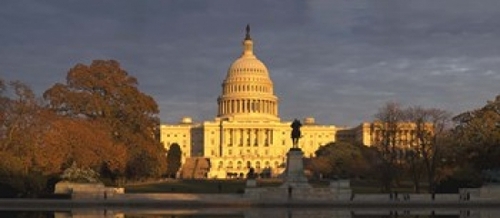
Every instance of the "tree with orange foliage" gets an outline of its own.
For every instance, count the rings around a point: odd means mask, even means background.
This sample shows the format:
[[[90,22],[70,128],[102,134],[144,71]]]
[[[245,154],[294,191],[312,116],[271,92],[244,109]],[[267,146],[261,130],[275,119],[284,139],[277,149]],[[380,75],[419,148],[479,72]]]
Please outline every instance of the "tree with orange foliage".
[[[41,134],[41,125],[43,124],[39,118],[39,115],[43,109],[32,90],[26,85],[18,81],[15,81],[7,83],[0,79],[0,178],[0,196],[5,192],[13,193],[17,196],[22,195],[35,195],[45,187],[46,180],[40,170],[33,163],[37,143]]]
[[[65,168],[66,168],[75,161],[79,166],[93,169],[99,171],[105,168],[114,174],[124,176],[127,158],[127,152],[124,146],[113,141],[108,128],[102,124],[94,121],[77,118],[58,117],[54,117],[47,121],[47,129],[43,137],[40,149],[36,154],[37,165],[46,172],[60,173]]]
[[[106,133],[112,138],[115,145],[123,145],[127,154],[127,166],[125,171],[127,178],[134,179],[153,177],[159,177],[166,169],[165,151],[159,140],[155,138],[159,123],[158,115],[159,111],[156,103],[153,98],[139,91],[137,80],[122,69],[117,61],[94,60],[90,65],[78,64],[69,70],[65,84],[56,84],[46,91],[43,96],[49,103],[49,108],[58,114],[73,119],[84,119],[96,126],[102,125]],[[84,146],[92,152],[92,146],[99,146],[99,144],[88,144]]]

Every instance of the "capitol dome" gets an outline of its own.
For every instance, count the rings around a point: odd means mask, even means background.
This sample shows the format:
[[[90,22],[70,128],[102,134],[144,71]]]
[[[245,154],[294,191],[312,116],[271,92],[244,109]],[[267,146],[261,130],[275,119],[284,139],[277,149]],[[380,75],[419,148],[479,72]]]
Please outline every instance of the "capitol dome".
[[[241,56],[231,64],[227,72],[227,75],[222,85],[222,94],[218,99],[219,110],[218,111],[218,117],[225,118],[234,117],[232,118],[253,119],[259,118],[271,120],[279,120],[278,115],[278,99],[273,93],[273,84],[269,76],[268,70],[264,63],[259,60],[253,52],[253,42],[250,36],[250,29],[248,25],[246,31],[246,36],[243,42],[243,51]]]

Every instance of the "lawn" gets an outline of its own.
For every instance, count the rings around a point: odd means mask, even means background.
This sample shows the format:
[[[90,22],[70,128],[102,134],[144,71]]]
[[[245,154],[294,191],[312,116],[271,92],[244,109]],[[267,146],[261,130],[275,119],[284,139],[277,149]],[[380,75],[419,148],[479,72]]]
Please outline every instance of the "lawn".
[[[246,182],[245,180],[165,180],[165,181],[142,183],[138,184],[128,185],[125,188],[127,193],[242,193],[245,188]],[[381,191],[377,181],[359,180],[354,180],[350,182],[353,193],[380,193]],[[272,179],[270,180],[258,180],[258,187],[278,187],[282,182],[276,179]],[[409,193],[413,192],[411,184],[405,184],[400,187],[393,190],[403,193]],[[329,186],[329,181],[313,181],[309,183],[316,188],[322,187],[324,188]]]
[[[125,189],[127,193],[242,193],[246,185],[246,180],[165,180],[167,181],[146,183],[130,185],[126,186]],[[258,181],[258,186],[279,186],[281,182],[274,180],[267,181]]]

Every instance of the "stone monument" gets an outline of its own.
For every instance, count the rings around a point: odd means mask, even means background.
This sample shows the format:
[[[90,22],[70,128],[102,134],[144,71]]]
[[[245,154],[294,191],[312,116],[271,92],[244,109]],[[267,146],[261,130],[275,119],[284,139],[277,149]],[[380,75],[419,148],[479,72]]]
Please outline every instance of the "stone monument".
[[[304,173],[303,160],[304,153],[302,151],[299,147],[299,140],[301,136],[301,132],[300,129],[302,125],[299,120],[295,119],[291,125],[292,130],[291,135],[293,145],[287,154],[287,159],[286,168],[284,172],[284,182],[281,187],[284,188],[312,188],[308,181]]]

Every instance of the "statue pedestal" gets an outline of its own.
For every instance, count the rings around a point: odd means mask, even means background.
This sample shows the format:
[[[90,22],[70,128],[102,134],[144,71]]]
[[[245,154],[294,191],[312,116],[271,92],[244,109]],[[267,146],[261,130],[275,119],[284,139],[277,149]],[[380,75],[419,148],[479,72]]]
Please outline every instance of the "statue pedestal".
[[[287,154],[287,160],[286,169],[284,173],[284,183],[280,186],[283,188],[312,188],[307,179],[304,173],[303,160],[303,154],[304,154],[300,148],[291,148]]]

